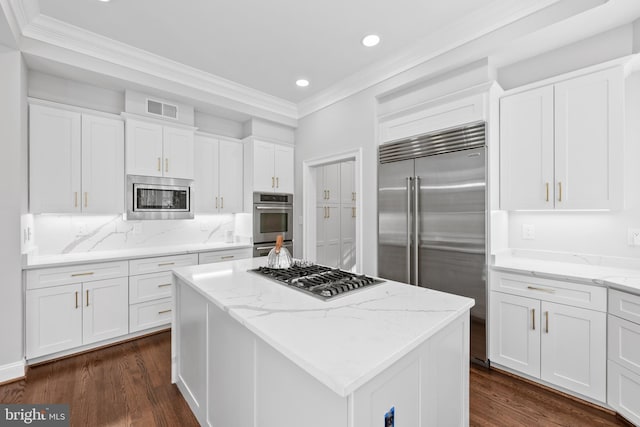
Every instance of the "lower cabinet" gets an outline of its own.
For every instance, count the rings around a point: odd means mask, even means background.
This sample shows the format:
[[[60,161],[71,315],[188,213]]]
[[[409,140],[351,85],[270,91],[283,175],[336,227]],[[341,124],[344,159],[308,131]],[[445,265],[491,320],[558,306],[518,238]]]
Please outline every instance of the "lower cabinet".
[[[608,404],[624,417],[636,425],[640,425],[640,296],[610,289],[609,293],[608,338]]]
[[[29,290],[26,293],[26,358],[30,359],[66,350],[83,345],[128,334],[128,318],[127,314],[128,300],[128,282],[126,277],[119,278],[109,279]]]
[[[582,285],[522,276],[501,274],[497,276],[491,295],[490,359],[492,364],[499,365],[558,386],[566,390],[604,403],[606,399],[606,355],[607,319],[600,300],[606,301],[606,289]],[[571,297],[581,298],[576,304],[587,305],[592,301],[596,310],[566,304]],[[531,296],[516,295],[494,290],[498,288],[507,289],[510,285],[513,292]],[[563,303],[551,301],[560,299]]]

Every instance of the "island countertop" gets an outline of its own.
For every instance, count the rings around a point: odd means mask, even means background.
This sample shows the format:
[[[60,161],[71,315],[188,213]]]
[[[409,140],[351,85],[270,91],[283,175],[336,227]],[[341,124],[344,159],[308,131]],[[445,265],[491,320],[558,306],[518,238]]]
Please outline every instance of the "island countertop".
[[[294,363],[340,396],[348,395],[468,311],[475,304],[472,299],[390,281],[349,293],[328,301],[324,301],[248,271],[266,264],[265,257],[186,267],[174,270],[175,275]]]

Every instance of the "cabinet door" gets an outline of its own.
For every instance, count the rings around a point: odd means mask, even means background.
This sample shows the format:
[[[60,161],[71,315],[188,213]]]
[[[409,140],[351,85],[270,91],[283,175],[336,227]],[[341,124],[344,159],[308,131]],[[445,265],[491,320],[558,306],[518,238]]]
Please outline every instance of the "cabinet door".
[[[319,264],[326,265],[325,242],[325,224],[327,213],[327,209],[325,205],[321,206],[316,206],[316,257],[315,262]]]
[[[228,141],[220,141],[219,152],[219,184],[220,206],[220,212],[225,213],[235,213],[243,211],[243,146],[239,143]]]
[[[340,268],[350,271],[355,270],[356,258],[355,231],[355,225],[356,211],[354,206],[347,206],[341,205],[340,234]]]
[[[347,161],[340,164],[340,199],[342,203],[356,203],[355,177],[355,162],[351,161]]]
[[[606,398],[606,313],[547,302],[542,302],[541,379],[603,402]]]
[[[124,125],[121,120],[111,119],[83,114],[82,119],[82,211],[92,213],[120,213],[124,211]]]
[[[194,134],[192,130],[167,127],[163,127],[163,152],[164,156],[163,175],[167,177],[187,179],[193,179],[194,175]]]
[[[30,180],[29,184],[30,198],[30,213],[80,213],[81,171],[81,114],[37,105],[31,105],[29,123],[29,146]]]
[[[340,258],[341,254],[340,243],[340,211],[339,206],[333,206],[327,205],[327,217],[325,220],[324,228],[325,256],[326,265],[336,268],[340,266]]]
[[[340,191],[341,183],[340,178],[341,166],[340,162],[335,164],[331,164],[324,166],[324,188],[327,192],[326,203],[340,203]]]
[[[253,141],[253,187],[255,192],[273,192],[275,188],[274,159],[274,144],[258,141]]]
[[[82,321],[83,329],[83,345],[123,335],[128,334],[128,277],[119,278],[83,283],[83,317]]]
[[[533,299],[497,292],[491,292],[491,314],[490,318],[491,324],[490,360],[494,363],[505,366],[535,377],[540,377],[540,300]]]
[[[615,68],[573,79],[555,85],[555,159],[556,181],[556,208],[565,209],[609,209],[622,207],[622,178],[624,131],[624,83],[622,69]]]
[[[325,166],[319,166],[315,168],[316,176],[316,204],[324,204],[327,200],[327,195],[325,183]]]
[[[608,394],[607,403],[620,414],[636,425],[640,425],[640,374],[632,371],[610,360],[608,362]]]
[[[82,342],[82,300],[80,283],[26,291],[26,358],[30,359],[80,346]]]
[[[552,209],[554,205],[554,184],[553,155],[554,139],[553,87],[549,86],[501,98],[500,103],[500,203],[503,210],[528,209]]]
[[[215,213],[218,209],[218,205],[217,201],[218,195],[218,140],[213,138],[200,135],[196,135],[194,142],[194,151],[195,155],[194,166],[194,191],[195,211],[199,213]]]
[[[163,129],[161,125],[134,120],[127,120],[125,128],[126,136],[126,174],[153,176],[162,176],[162,159],[163,155],[162,150]]]
[[[274,150],[274,172],[276,179],[275,191],[278,193],[294,193],[294,151],[293,147],[285,146],[276,144]]]

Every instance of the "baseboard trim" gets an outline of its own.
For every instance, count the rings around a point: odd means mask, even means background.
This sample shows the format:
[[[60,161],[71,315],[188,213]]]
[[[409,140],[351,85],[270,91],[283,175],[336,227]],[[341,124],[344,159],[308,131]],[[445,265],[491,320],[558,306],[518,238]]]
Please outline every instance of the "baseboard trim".
[[[0,366],[0,385],[11,382],[17,381],[25,377],[25,367],[26,365],[24,360],[20,360],[20,361],[13,363]]]

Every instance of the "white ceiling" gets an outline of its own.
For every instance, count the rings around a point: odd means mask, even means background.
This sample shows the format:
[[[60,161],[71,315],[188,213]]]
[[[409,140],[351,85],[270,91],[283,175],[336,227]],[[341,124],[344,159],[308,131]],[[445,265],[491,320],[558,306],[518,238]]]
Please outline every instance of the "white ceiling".
[[[180,1],[170,0],[113,0],[109,3],[92,0],[45,0],[39,2],[40,13],[99,34],[295,103],[326,89],[369,66],[395,56],[426,38],[433,38],[453,27],[452,23],[468,21],[473,23],[477,32],[483,26],[488,29],[498,25],[482,12],[508,2],[510,7],[524,10],[549,1],[533,0],[346,0],[301,1],[297,0],[241,0],[221,1],[199,0]],[[367,49],[360,44],[361,37],[369,33],[378,33],[383,39],[379,46]],[[307,78],[312,84],[306,88],[297,88],[294,83],[297,78]]]

